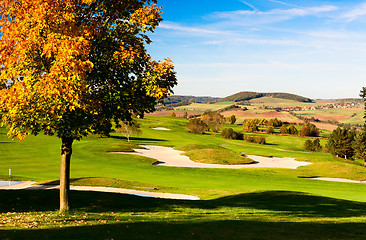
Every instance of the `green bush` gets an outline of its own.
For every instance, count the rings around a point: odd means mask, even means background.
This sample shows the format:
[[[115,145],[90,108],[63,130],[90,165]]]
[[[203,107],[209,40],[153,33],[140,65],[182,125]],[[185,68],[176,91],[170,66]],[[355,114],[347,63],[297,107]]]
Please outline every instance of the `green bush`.
[[[266,131],[267,134],[273,134],[275,130],[273,130],[275,129],[271,126],[267,128]]]
[[[257,136],[244,135],[244,141],[252,143],[263,144],[267,143],[266,142],[265,137]]]
[[[222,131],[221,135],[223,138],[230,139],[243,140],[243,135],[244,137],[243,133],[234,131],[232,128],[226,128]]]

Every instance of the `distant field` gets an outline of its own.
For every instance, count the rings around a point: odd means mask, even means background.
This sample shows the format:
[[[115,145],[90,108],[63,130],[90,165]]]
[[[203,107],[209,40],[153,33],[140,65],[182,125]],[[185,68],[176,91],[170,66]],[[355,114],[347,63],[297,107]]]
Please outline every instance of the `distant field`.
[[[363,115],[365,111],[361,108],[345,108],[347,109],[339,108],[333,108],[331,109],[307,110],[308,111],[296,111],[295,113],[302,116],[307,118],[311,118],[313,117],[320,120],[325,121],[338,121],[343,123],[360,124],[364,123]]]
[[[314,103],[307,103],[284,99],[268,97],[263,97],[261,98],[253,99],[249,101],[252,105],[256,106],[260,106],[277,107],[284,107],[309,106],[314,106]]]
[[[189,105],[177,107],[173,110],[184,111],[192,111],[203,112],[208,110],[215,111],[232,105],[234,103],[227,102],[225,103],[210,104],[192,103]]]

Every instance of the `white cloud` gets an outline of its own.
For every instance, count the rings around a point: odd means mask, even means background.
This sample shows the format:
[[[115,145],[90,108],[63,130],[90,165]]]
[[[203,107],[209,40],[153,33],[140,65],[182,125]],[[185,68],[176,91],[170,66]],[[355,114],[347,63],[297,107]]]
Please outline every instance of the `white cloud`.
[[[301,17],[314,15],[331,12],[338,10],[339,8],[335,6],[329,5],[324,5],[326,6],[310,7],[299,8],[281,9],[274,9],[267,11],[258,11],[240,10],[228,12],[217,12],[213,14],[213,17],[227,19],[236,19],[248,16],[274,16],[273,21],[283,20],[287,20],[296,17]]]
[[[281,1],[273,0],[268,0],[268,1],[281,4],[284,5],[294,7],[299,7],[299,6],[292,4],[286,3]]]
[[[347,22],[351,22],[355,20],[359,17],[361,16],[365,16],[366,14],[366,3],[363,3],[355,8],[350,10],[349,11],[344,13],[340,15],[340,18],[345,19],[346,19]]]
[[[257,8],[250,4],[242,0],[239,1],[246,5],[253,9],[253,10],[258,11],[259,11]]]
[[[203,34],[220,34],[227,33],[229,32],[216,30],[215,29],[211,29],[200,27],[188,27],[180,25],[175,23],[169,22],[164,22],[159,25],[159,28],[166,29],[176,30],[184,32],[193,33],[198,34],[196,33]]]

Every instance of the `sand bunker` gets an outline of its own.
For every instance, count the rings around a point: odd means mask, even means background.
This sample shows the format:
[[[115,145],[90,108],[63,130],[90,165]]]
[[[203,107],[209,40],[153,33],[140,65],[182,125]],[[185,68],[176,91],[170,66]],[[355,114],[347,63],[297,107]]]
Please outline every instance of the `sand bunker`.
[[[150,128],[154,130],[165,131],[170,131],[172,130],[167,128],[161,127],[153,127],[155,128]]]
[[[338,182],[355,183],[364,183],[365,185],[366,181],[359,181],[347,179],[340,178],[336,178],[320,177],[316,177],[312,178],[308,178],[311,179],[317,180],[328,181]]]
[[[146,149],[134,149],[135,152],[131,153],[123,152],[119,152],[119,153],[140,155],[158,160],[154,165],[168,166],[173,167],[181,167],[204,168],[225,168],[229,169],[252,168],[283,168],[296,169],[297,167],[304,166],[312,164],[308,162],[303,162],[297,161],[291,158],[266,157],[251,155],[245,155],[255,161],[255,162],[251,164],[241,165],[228,165],[212,164],[198,163],[190,160],[189,157],[182,155],[185,152],[179,151],[169,147],[154,146],[148,145],[141,145]]]

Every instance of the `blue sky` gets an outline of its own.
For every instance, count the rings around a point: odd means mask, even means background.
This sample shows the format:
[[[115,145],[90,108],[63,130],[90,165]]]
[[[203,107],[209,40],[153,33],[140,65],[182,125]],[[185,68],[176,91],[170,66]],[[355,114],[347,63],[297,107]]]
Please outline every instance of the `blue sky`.
[[[316,99],[321,98],[339,98],[358,97],[361,88],[366,85],[366,1],[330,1],[284,0],[159,0],[158,5],[163,7],[163,21],[152,37],[153,42],[148,48],[150,54],[156,59],[171,58],[175,64],[178,78],[178,86],[174,88],[175,94],[186,95],[224,97],[240,91],[279,92],[289,92]]]

